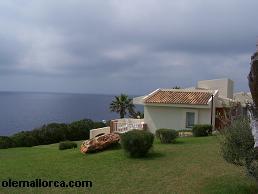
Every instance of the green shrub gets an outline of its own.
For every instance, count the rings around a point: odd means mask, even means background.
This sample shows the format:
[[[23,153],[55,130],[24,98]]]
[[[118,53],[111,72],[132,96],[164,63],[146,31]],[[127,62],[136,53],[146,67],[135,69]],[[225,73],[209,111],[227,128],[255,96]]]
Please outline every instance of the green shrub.
[[[68,149],[77,148],[77,144],[75,142],[69,141],[63,141],[65,142],[60,142],[59,145],[59,150],[63,150]]]
[[[227,162],[240,165],[244,165],[246,161],[247,158],[251,158],[254,154],[254,139],[252,135],[250,125],[247,119],[241,119],[239,120],[233,121],[231,125],[224,129],[222,133],[221,150],[223,157]]]
[[[51,124],[43,125],[40,129],[36,129],[30,132],[36,139],[37,137],[38,145],[47,144],[51,144],[66,140],[67,138],[68,129],[68,125],[63,123],[49,123]]]
[[[92,120],[88,119],[84,119],[84,120],[75,121],[68,125],[68,129],[67,138],[69,140],[75,141],[76,140],[89,139],[89,134],[91,129],[98,128],[99,128],[100,124],[99,122],[94,123]]]
[[[14,147],[15,144],[14,143],[12,139],[8,137],[4,136],[0,136],[0,149],[5,149],[9,148]]]
[[[146,155],[152,146],[153,144],[154,139],[154,135],[151,133],[146,131],[138,130],[131,130],[133,131],[125,132],[127,133],[121,135],[121,140],[122,148],[132,157],[141,157]]]
[[[37,145],[38,145],[38,141],[37,138],[32,135],[31,132],[27,131],[24,131],[20,132],[12,136],[11,137],[11,138],[13,141],[15,145],[15,147],[31,147]]]
[[[257,159],[255,155],[254,143],[254,139],[251,131],[250,124],[248,120],[244,118],[242,118],[232,122],[231,125],[224,129],[221,134],[221,152],[224,159],[228,162],[236,165],[245,166],[248,173],[250,175],[256,179],[257,181],[258,179],[258,170]]]
[[[2,148],[6,148],[7,144],[12,143],[11,147],[29,147],[39,145],[43,145],[56,143],[67,140],[72,140],[70,141],[79,140],[84,140],[89,138],[89,133],[91,129],[98,128],[106,126],[104,123],[100,122],[93,122],[92,120],[88,119],[85,119],[77,121],[70,123],[72,124],[56,123],[51,123],[38,128],[31,131],[25,131],[19,132],[9,137],[9,139],[0,137],[0,149]],[[10,142],[8,143],[9,140]]]
[[[165,144],[168,143],[172,143],[178,136],[178,132],[176,130],[170,129],[160,129],[156,130],[156,136],[160,141],[160,142]]]
[[[93,127],[91,129],[101,128],[105,127],[110,126],[110,121],[105,122],[107,123],[99,122],[95,122],[93,123]]]
[[[194,125],[192,130],[193,134],[193,136],[198,137],[211,135],[212,133],[212,125],[204,124],[202,125]]]

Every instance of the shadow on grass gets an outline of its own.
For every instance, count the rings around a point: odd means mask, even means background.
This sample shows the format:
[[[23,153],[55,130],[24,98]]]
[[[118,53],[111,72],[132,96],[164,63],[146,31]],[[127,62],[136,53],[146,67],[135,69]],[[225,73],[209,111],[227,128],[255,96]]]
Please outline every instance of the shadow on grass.
[[[149,160],[153,160],[163,157],[165,157],[165,154],[163,153],[158,152],[150,151],[147,155],[139,157],[133,157],[131,156],[127,153],[125,153],[126,157],[130,158],[128,159],[136,160],[140,160],[144,161]]]
[[[119,150],[123,147],[120,146],[122,145],[118,143],[116,144],[114,144],[108,147],[107,150]]]
[[[109,146],[105,149],[101,150],[96,150],[88,152],[87,154],[95,154],[107,151],[114,150],[120,150],[121,148],[121,146],[118,142],[117,144],[113,144]]]
[[[239,179],[241,178],[231,177],[219,177],[221,178],[217,178],[208,183],[203,189],[204,192],[226,194],[246,194],[244,193],[253,194],[257,194],[258,192],[258,187],[256,183],[252,180],[249,181],[251,182],[246,182]]]
[[[158,139],[155,144],[162,145],[168,145],[181,144],[185,144],[186,142],[179,139],[174,140],[173,142],[169,143],[161,143]]]
[[[176,141],[171,144],[185,144],[186,142],[180,140],[176,140]]]
[[[154,152],[150,152],[150,153],[145,156],[146,157],[140,158],[146,160],[151,160],[163,157],[166,155],[164,153]]]

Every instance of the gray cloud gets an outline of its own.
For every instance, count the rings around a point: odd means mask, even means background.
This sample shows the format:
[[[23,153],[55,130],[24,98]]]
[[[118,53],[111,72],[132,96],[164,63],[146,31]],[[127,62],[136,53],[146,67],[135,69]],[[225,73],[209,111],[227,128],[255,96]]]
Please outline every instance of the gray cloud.
[[[67,92],[112,93],[124,92],[141,94],[159,87],[188,86],[194,85],[197,80],[224,77],[232,78],[235,82],[236,90],[248,90],[246,75],[249,70],[250,56],[255,49],[258,27],[255,23],[258,13],[256,9],[258,2],[254,0],[247,1],[241,0],[216,1],[212,0],[204,1],[174,0],[142,0],[138,1],[102,0],[91,1],[77,0],[73,1],[63,0],[52,1],[48,0],[31,1],[25,0],[0,1],[0,25],[2,26],[0,34],[0,90],[58,91]]]

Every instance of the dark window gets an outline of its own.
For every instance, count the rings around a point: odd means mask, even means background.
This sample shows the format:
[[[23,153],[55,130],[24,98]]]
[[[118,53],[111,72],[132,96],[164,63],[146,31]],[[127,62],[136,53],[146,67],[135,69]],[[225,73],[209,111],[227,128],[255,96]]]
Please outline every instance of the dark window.
[[[186,112],[186,128],[192,128],[195,123],[194,124],[195,118],[195,113],[193,112]]]

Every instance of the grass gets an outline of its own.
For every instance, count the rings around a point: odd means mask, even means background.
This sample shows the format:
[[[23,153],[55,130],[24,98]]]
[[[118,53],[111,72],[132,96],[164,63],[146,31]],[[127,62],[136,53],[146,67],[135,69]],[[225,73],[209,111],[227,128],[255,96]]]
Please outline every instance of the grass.
[[[40,146],[29,148],[16,148],[0,150],[0,180],[5,180],[9,178],[20,180],[33,180],[37,178],[48,180],[90,180],[94,183],[92,188],[29,188],[0,188],[0,193],[95,193],[223,193],[227,194],[250,193],[257,193],[258,191],[254,181],[246,177],[243,169],[224,162],[219,153],[218,138],[214,137],[203,137],[199,138],[195,137],[179,138],[176,144],[162,144],[155,142],[154,148],[147,158],[135,159],[127,158],[122,149],[115,149],[93,154],[84,155],[80,153],[78,148],[69,150],[59,151],[58,144]]]

